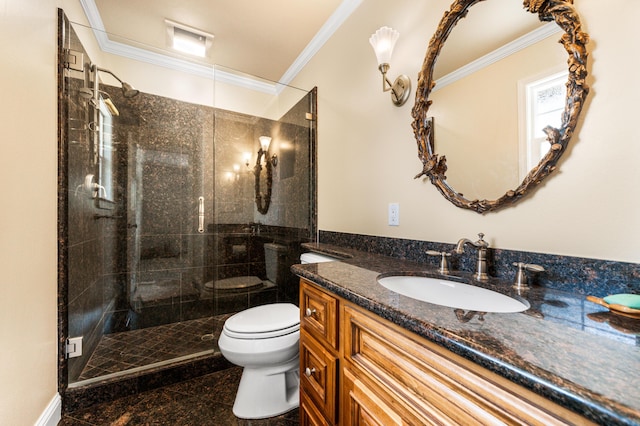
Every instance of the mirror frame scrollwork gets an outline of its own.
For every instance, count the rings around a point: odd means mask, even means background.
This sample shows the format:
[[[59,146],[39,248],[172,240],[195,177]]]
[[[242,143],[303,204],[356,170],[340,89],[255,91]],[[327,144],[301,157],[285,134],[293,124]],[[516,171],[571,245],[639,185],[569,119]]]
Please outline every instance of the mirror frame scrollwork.
[[[268,212],[270,205],[272,192],[273,174],[273,166],[271,161],[269,160],[267,151],[260,149],[257,156],[256,163],[253,171],[255,176],[255,201],[257,209],[260,213],[264,215]],[[262,194],[260,190],[261,186],[260,181],[260,176],[262,168],[261,160],[264,156],[266,160],[264,166],[266,169],[266,193]]]
[[[568,55],[568,69],[567,94],[560,128],[545,127],[544,131],[551,146],[549,150],[536,167],[532,169],[516,189],[507,191],[502,197],[494,200],[469,200],[448,185],[445,174],[447,170],[446,157],[435,152],[433,137],[434,132],[433,121],[427,114],[432,101],[429,96],[435,84],[433,74],[438,56],[450,33],[460,19],[465,17],[470,7],[483,0],[455,0],[448,11],[444,15],[429,43],[428,49],[418,79],[415,104],[412,110],[413,121],[412,125],[418,148],[418,156],[423,164],[422,171],[414,177],[427,176],[445,198],[458,207],[483,213],[497,210],[518,201],[556,169],[556,164],[566,149],[576,126],[579,116],[588,94],[589,88],[585,81],[587,74],[587,56],[586,46],[590,36],[581,30],[580,18],[573,4],[573,0],[525,0],[522,7],[529,12],[538,14],[540,21],[554,21],[564,32],[559,42],[563,45]]]

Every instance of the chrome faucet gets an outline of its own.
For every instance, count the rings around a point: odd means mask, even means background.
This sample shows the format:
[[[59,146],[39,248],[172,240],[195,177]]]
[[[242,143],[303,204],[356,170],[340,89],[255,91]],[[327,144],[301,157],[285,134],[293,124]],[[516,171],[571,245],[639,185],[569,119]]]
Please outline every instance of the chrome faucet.
[[[468,244],[478,249],[478,254],[476,272],[474,276],[478,281],[487,281],[489,277],[487,273],[487,249],[490,245],[485,241],[483,240],[484,234],[479,232],[479,240],[475,242],[465,238],[459,240],[456,247],[455,251],[458,255],[464,253],[464,246]]]

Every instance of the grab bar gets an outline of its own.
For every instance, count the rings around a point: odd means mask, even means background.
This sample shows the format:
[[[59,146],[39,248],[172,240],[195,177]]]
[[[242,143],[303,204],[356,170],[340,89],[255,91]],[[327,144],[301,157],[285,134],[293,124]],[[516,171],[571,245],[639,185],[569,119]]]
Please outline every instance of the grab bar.
[[[198,224],[199,222],[198,228],[198,232],[200,233],[204,233],[204,197],[200,196],[198,199]]]

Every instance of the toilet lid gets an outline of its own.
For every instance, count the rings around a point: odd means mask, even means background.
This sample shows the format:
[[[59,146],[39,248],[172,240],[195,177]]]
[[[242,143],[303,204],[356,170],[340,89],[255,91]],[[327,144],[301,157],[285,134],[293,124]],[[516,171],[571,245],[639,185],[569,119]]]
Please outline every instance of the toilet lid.
[[[308,252],[306,253],[302,253],[300,257],[301,263],[305,264],[312,263],[320,263],[333,261],[338,260],[334,257],[313,252]]]
[[[289,303],[277,303],[254,307],[235,314],[226,320],[224,326],[224,331],[232,337],[243,338],[262,338],[273,337],[291,333],[299,329],[300,315],[299,308],[293,304]]]

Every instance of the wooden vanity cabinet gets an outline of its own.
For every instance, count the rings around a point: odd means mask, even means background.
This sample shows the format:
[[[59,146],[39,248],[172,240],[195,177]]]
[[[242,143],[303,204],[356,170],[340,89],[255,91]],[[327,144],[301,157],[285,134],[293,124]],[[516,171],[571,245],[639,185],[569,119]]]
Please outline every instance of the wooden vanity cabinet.
[[[337,423],[339,349],[338,330],[338,299],[332,295],[307,282],[302,279],[300,287],[300,309],[301,313],[300,328],[300,380],[301,402],[300,416],[302,425],[333,425]],[[314,407],[305,406],[310,402]]]
[[[368,311],[333,295],[302,279],[301,286],[301,308],[305,305],[305,297],[327,302],[325,297],[334,299],[335,314],[338,342],[334,347],[325,342],[318,347],[317,335],[308,331],[303,318],[301,325],[301,370],[305,370],[303,351],[309,351],[308,361],[311,365],[322,364],[313,359],[315,352],[324,352],[336,370],[337,377],[332,377],[336,388],[333,394],[323,386],[324,395],[338,395],[340,400],[329,410],[317,402],[323,400],[314,394],[313,381],[301,373],[301,424],[326,424],[305,422],[312,409],[322,412],[327,424],[352,425],[511,425],[515,424],[530,425],[593,424],[586,419],[556,404]],[[323,323],[331,323],[330,319],[319,316]]]

